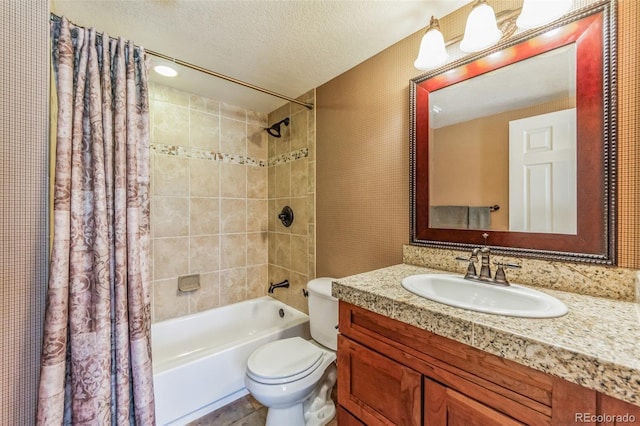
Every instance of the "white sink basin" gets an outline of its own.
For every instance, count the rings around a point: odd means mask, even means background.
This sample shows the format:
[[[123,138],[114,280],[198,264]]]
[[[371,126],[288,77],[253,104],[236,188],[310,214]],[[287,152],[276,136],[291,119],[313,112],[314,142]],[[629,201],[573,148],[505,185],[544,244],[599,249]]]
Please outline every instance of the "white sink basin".
[[[402,280],[402,286],[410,292],[434,301],[457,307],[486,313],[518,317],[539,318],[549,318],[562,316],[568,312],[566,305],[552,296],[535,290],[517,285],[502,286],[465,280],[461,276],[441,274],[421,274],[407,277]]]

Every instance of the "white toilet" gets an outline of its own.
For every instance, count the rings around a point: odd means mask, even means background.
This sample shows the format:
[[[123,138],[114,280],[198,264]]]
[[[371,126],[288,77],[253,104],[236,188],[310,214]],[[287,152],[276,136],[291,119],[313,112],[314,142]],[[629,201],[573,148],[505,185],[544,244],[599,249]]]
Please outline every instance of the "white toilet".
[[[336,410],[330,394],[336,381],[336,364],[338,309],[338,300],[330,295],[332,278],[318,278],[307,283],[311,342],[298,337],[285,339],[269,343],[255,350],[248,359],[245,385],[254,398],[268,408],[266,426],[324,426],[335,416]]]

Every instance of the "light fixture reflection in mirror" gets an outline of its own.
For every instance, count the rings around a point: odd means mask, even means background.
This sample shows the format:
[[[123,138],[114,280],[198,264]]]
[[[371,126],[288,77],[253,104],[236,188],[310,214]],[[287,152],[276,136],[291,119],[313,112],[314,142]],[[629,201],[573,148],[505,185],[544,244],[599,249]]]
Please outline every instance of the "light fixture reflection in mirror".
[[[520,28],[535,28],[552,22],[559,18],[567,12],[568,12],[572,5],[573,0],[555,0],[551,1],[547,0],[524,0],[522,11],[517,20],[516,21],[516,25]]]

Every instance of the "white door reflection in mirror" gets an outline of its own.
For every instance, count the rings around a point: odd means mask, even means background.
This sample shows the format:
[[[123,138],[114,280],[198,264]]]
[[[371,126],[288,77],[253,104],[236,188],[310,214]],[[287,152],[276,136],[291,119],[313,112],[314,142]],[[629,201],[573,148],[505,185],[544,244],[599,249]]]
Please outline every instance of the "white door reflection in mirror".
[[[577,234],[576,109],[572,108],[551,113],[515,120],[509,122],[509,229],[513,231],[570,234]]]

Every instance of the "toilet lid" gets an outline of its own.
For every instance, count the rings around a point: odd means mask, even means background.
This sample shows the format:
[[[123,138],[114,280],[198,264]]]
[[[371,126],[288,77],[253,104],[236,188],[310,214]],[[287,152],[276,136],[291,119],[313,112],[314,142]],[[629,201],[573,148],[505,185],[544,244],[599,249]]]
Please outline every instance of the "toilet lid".
[[[297,380],[310,374],[315,370],[322,361],[323,350],[315,345],[299,337],[295,337],[269,343],[257,349],[248,359],[247,370],[248,375],[258,382],[267,383],[285,383]]]

